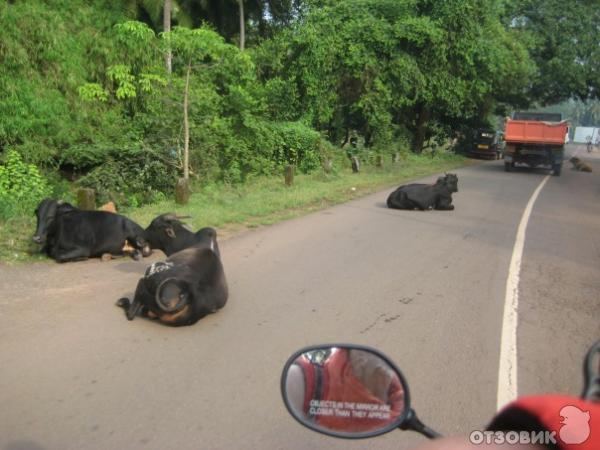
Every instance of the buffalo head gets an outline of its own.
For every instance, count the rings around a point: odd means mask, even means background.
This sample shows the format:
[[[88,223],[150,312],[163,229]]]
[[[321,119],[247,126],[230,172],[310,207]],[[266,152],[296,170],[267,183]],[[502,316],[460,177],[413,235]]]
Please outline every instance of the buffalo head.
[[[157,216],[144,231],[144,236],[151,248],[161,250],[168,254],[173,246],[179,247],[179,241],[186,240],[193,234],[180,219],[186,218],[190,216],[178,216],[172,213],[168,213]]]
[[[456,174],[453,174],[449,173],[445,175],[446,183],[451,193],[452,192],[458,192],[458,178]]]
[[[199,230],[196,234],[196,238],[198,243],[194,246],[209,248],[220,258],[220,252],[219,247],[217,241],[217,234],[215,229],[210,227],[206,227]]]
[[[451,193],[458,192],[458,178],[456,174],[445,173],[443,177],[439,177],[436,182],[436,185],[441,186],[446,186]]]
[[[36,231],[32,238],[35,243],[42,245],[46,243],[49,230],[51,229],[55,221],[56,217],[59,213],[70,211],[76,209],[68,203],[47,198],[42,200],[36,209],[35,212],[37,219]]]

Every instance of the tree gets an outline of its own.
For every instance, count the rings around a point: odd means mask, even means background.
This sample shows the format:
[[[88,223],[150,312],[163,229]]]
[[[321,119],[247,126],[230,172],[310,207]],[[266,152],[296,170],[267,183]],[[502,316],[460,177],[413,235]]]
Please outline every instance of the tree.
[[[239,6],[239,13],[240,35],[240,42],[239,44],[240,50],[244,50],[245,46],[245,26],[244,5],[244,0],[238,0]]]
[[[349,129],[358,130],[365,138],[367,145],[385,145],[400,134],[410,134],[413,151],[420,152],[430,138],[437,134],[453,137],[463,123],[476,121],[494,111],[499,94],[518,99],[529,74],[527,54],[513,36],[506,31],[498,19],[498,2],[491,0],[450,0],[445,2],[400,0],[348,0],[344,2],[314,0],[309,3],[305,19],[270,45],[276,53],[264,73],[295,83],[301,103],[300,108],[318,130],[327,130],[332,141],[345,140]]]
[[[125,0],[125,8],[128,12],[131,18],[145,23],[157,32],[162,28],[165,32],[165,16],[169,15],[171,19],[170,23],[174,21],[177,25],[192,27],[193,22],[190,9],[187,0]],[[169,12],[165,9],[169,5]]]
[[[262,14],[259,0],[247,0],[244,5],[238,0],[181,0],[181,6],[192,19],[191,27],[200,27],[203,23],[207,22],[214,27],[217,32],[230,41],[236,37],[241,38],[241,21],[245,11],[246,15],[254,21],[258,22]]]
[[[163,25],[163,32],[168,33],[171,29],[171,18],[172,4],[172,0],[164,0]],[[168,46],[165,53],[165,63],[167,71],[170,74],[172,71],[172,51]]]
[[[154,31],[145,24],[137,21],[127,21],[114,26],[114,35],[118,50],[114,56],[115,63],[107,66],[105,75],[108,82],[106,88],[98,83],[86,83],[79,87],[79,94],[85,100],[95,100],[106,101],[110,98],[124,103],[131,118],[144,109],[146,97],[155,94],[158,86],[167,85],[161,68],[157,67],[156,62],[160,51]]]
[[[567,3],[556,0],[508,0],[504,20],[506,26],[510,28],[526,46],[538,69],[538,75],[531,79],[531,86],[528,92],[530,102],[537,102],[541,104],[552,104],[573,96],[583,100],[587,99],[600,98],[600,9],[597,2],[588,0],[574,0]]]
[[[250,41],[255,45],[262,39],[273,36],[276,31],[288,26],[299,17],[300,12],[303,8],[304,0],[180,0],[181,7],[189,17],[193,18],[191,26],[198,27],[207,22],[213,26],[215,30],[229,41],[239,40],[240,49],[246,48]]]
[[[579,126],[586,126],[597,127],[600,123],[600,100],[589,100],[585,102],[573,99],[568,100],[556,105],[549,106],[543,109],[552,112],[558,112],[562,113],[564,118],[568,118],[572,127]]]
[[[201,28],[192,30],[184,27],[175,27],[172,31],[163,34],[163,38],[176,53],[183,63],[185,68],[185,85],[183,95],[183,117],[184,139],[183,162],[183,177],[186,181],[189,177],[189,168],[190,154],[189,147],[190,137],[189,114],[190,80],[193,69],[205,67],[218,59],[223,49],[224,43],[221,37],[212,31],[205,28]]]

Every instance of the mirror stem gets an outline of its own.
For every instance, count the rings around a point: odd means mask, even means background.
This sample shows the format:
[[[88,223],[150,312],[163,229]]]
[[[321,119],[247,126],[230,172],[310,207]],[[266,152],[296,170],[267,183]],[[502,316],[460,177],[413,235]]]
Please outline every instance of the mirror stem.
[[[442,435],[423,424],[417,416],[414,410],[411,408],[405,420],[399,428],[403,430],[412,430],[418,432],[431,439],[442,437]]]

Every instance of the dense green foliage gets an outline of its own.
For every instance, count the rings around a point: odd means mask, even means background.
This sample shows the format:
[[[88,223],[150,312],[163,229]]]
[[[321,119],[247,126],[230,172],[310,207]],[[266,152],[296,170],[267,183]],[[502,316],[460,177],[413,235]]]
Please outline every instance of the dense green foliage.
[[[574,97],[584,100],[591,98],[600,98],[600,6],[597,0],[574,0],[567,2],[555,0],[508,0],[506,10],[505,23],[525,44],[536,65],[538,72],[536,77],[532,79],[527,93],[530,101],[536,101],[547,104],[554,103]]]
[[[324,130],[334,142],[346,140],[350,129],[357,129],[365,137],[367,145],[388,145],[400,136],[410,138],[414,151],[419,152],[431,137],[446,139],[461,130],[461,126],[486,121],[498,101],[517,96],[533,72],[526,50],[503,28],[499,19],[498,1],[447,1],[443,3],[411,0],[348,0],[343,2],[324,1],[309,14],[303,26],[288,30],[258,49],[263,77],[266,81],[286,80],[288,84],[287,95],[295,94],[294,103],[299,105],[297,117],[306,119],[319,130]]]
[[[556,0],[343,0],[244,0],[246,51],[240,51],[239,0],[173,0],[172,32],[162,33],[162,0],[17,0],[0,3],[0,155],[4,161],[13,149],[26,161],[42,169],[55,189],[64,190],[61,179],[97,189],[100,202],[111,199],[122,205],[140,205],[170,196],[176,177],[182,173],[184,141],[183,109],[186,80],[189,74],[189,124],[190,172],[196,183],[223,182],[236,185],[256,176],[280,174],[285,164],[296,164],[304,174],[319,169],[326,158],[342,162],[350,135],[360,135],[362,160],[411,148],[416,154],[469,134],[471,130],[514,108],[575,97],[597,98],[599,81],[598,11],[591,1],[579,0],[567,8]],[[172,73],[166,73],[164,54],[172,51]]]
[[[286,187],[280,178],[270,177],[257,177],[244,184],[231,184],[220,182],[209,183],[199,187],[187,205],[177,205],[172,198],[133,208],[120,211],[144,227],[158,215],[170,210],[181,216],[190,216],[186,221],[194,230],[208,225],[217,228],[221,240],[240,229],[270,224],[343,202],[413,179],[446,171],[464,165],[464,158],[450,153],[439,153],[434,156],[426,155],[416,155],[408,152],[402,154],[403,160],[397,164],[387,164],[381,168],[374,166],[364,166],[359,177],[348,169],[328,174],[322,171],[316,171],[309,174],[296,174],[294,186]],[[23,262],[48,260],[31,238],[37,220],[32,213],[5,221],[0,220],[0,263]]]
[[[29,161],[55,166],[61,162],[62,151],[76,144],[90,143],[96,138],[98,129],[104,129],[103,138],[112,141],[122,133],[114,123],[118,116],[118,111],[113,112],[112,117],[97,114],[79,100],[77,90],[88,78],[90,73],[96,73],[110,55],[111,46],[106,36],[116,22],[122,19],[121,15],[110,9],[108,1],[84,2],[56,1],[54,7],[39,1],[0,4],[0,61],[0,146],[17,148]]]
[[[51,193],[51,189],[35,165],[24,163],[20,155],[15,150],[10,150],[7,154],[5,163],[0,166],[0,218],[5,219],[9,217],[29,213],[34,210],[39,202]]]

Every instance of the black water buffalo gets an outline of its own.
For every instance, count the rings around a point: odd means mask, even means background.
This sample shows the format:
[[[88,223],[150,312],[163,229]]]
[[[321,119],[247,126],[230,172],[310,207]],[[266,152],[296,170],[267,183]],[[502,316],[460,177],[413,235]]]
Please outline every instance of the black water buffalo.
[[[125,309],[127,319],[132,320],[139,314],[151,318],[158,318],[161,322],[173,326],[192,325],[205,316],[218,310],[226,304],[228,296],[228,289],[216,237],[216,231],[211,228],[203,228],[197,234],[200,239],[196,244],[172,255],[164,261],[157,262],[148,267],[143,278],[139,280],[132,303],[128,298],[120,298],[116,304]]]
[[[387,202],[388,208],[401,209],[407,209],[411,210],[415,209],[424,210],[430,209],[443,210],[454,210],[454,205],[452,205],[452,193],[458,192],[458,178],[456,174],[447,174],[443,177],[439,177],[435,184],[431,185],[415,183],[401,186],[389,195]]]
[[[177,216],[171,213],[167,213],[156,217],[144,231],[145,238],[152,249],[160,249],[168,256],[201,242],[203,238],[200,232],[193,232],[183,223],[178,219],[187,218],[187,216]]]
[[[81,260],[106,254],[119,255],[123,253],[123,246],[127,242],[135,249],[132,255],[135,259],[139,259],[140,255],[147,256],[151,251],[144,238],[144,231],[138,224],[123,216],[109,212],[101,211],[84,211],[77,208],[68,203],[45,198],[38,206],[35,212],[37,219],[36,231],[33,237],[34,242],[43,246],[43,250],[51,257],[59,262],[63,262]]]

